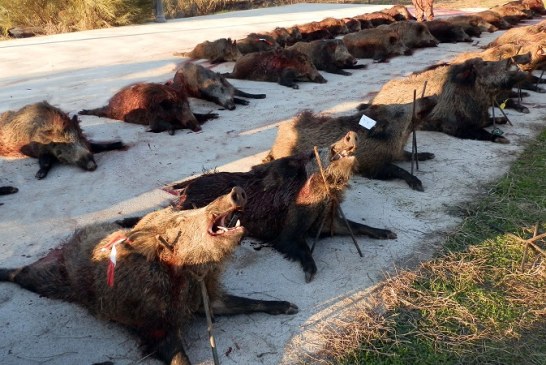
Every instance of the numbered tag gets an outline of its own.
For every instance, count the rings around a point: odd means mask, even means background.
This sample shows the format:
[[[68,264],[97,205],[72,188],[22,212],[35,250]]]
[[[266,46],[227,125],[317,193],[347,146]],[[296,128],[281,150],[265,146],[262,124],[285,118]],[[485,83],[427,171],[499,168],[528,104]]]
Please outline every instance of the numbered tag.
[[[363,114],[359,122],[360,125],[367,129],[369,129],[373,128],[376,124],[377,122],[374,120]]]

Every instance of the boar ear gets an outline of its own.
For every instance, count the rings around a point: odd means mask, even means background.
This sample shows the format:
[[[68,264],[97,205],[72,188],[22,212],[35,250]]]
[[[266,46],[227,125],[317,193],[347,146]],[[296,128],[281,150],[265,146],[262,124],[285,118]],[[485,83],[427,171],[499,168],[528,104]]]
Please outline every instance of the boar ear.
[[[475,83],[476,77],[477,76],[476,71],[473,65],[465,65],[467,66],[463,67],[456,72],[453,78],[453,81],[459,84],[464,84],[471,85]]]
[[[173,107],[173,102],[170,100],[164,100],[160,102],[160,106],[165,109],[172,109]]]

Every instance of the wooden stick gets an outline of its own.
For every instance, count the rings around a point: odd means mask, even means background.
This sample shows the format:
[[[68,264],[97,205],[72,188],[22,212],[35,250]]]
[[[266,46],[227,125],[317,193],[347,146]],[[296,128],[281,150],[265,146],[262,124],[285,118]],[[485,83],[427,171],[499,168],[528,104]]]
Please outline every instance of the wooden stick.
[[[211,313],[210,308],[210,304],[206,286],[205,282],[201,277],[200,283],[203,301],[203,305],[204,307],[207,320],[207,328],[209,336],[209,339],[213,357],[214,363],[216,365],[220,365],[215,340],[213,333],[213,327]]]
[[[412,118],[411,123],[412,121],[412,144],[411,165],[411,174],[413,177],[414,173],[414,162],[417,166],[417,171],[418,169],[417,160],[416,141],[415,121],[416,117],[415,115],[416,103],[416,91],[414,88],[413,95],[413,101]]]
[[[514,126],[513,125],[511,121],[508,117],[504,111],[500,106],[496,100],[494,98],[494,102],[495,104],[499,109],[503,115],[506,119],[507,121],[510,126]]]
[[[333,204],[337,204],[336,200],[332,198],[326,179],[317,146],[314,146],[314,151],[322,178],[326,188],[329,199]],[[346,218],[344,214],[340,205],[338,203],[338,210],[347,227],[354,244],[360,256],[363,257],[363,255],[356,240],[349,223]],[[325,217],[321,225],[322,227],[325,220]],[[317,235],[317,239],[321,231],[319,229],[319,233]],[[314,248],[315,243],[312,247]],[[332,219],[333,221],[333,214]]]

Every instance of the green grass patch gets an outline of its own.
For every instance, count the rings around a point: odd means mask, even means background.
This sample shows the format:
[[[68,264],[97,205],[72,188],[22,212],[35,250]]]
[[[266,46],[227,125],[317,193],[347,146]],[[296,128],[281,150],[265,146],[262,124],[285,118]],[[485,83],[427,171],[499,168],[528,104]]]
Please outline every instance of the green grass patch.
[[[490,188],[484,198],[468,210],[466,218],[458,230],[448,238],[444,250],[437,259],[422,264],[417,270],[404,272],[389,280],[378,295],[381,299],[372,306],[372,311],[381,308],[381,316],[373,316],[356,313],[360,324],[352,324],[338,340],[333,334],[324,336],[330,340],[328,354],[332,360],[325,362],[342,365],[355,364],[380,365],[424,364],[546,364],[546,264],[544,257],[529,249],[525,265],[522,265],[525,247],[515,236],[527,239],[532,237],[538,222],[538,234],[546,232],[546,130],[525,151],[502,180]],[[539,240],[537,244],[546,251],[546,240]],[[351,335],[358,340],[347,340]]]

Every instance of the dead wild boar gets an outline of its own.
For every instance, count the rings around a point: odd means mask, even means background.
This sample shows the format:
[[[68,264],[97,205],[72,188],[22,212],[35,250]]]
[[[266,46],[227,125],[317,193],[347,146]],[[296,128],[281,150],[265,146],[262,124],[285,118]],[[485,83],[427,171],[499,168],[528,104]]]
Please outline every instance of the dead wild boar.
[[[321,148],[319,153],[324,173],[324,180],[318,167],[318,163],[312,150],[300,155],[283,158],[264,164],[256,165],[248,172],[219,172],[206,174],[196,178],[173,185],[172,189],[182,189],[179,206],[184,209],[203,206],[236,185],[245,189],[248,201],[240,217],[240,221],[247,231],[247,235],[270,243],[272,247],[287,258],[298,262],[302,265],[307,283],[314,278],[317,268],[306,241],[306,236],[315,236],[321,227],[323,234],[349,235],[349,231],[337,212],[349,179],[353,172],[355,163],[356,134],[348,131],[339,141],[325,148]],[[370,236],[374,238],[387,239],[397,238],[395,234],[388,230],[380,229],[349,221],[353,234]],[[324,226],[320,227],[325,216],[331,219],[326,219]]]
[[[372,29],[365,29],[358,32],[349,34],[343,37],[343,41],[349,51],[354,57],[361,58],[371,58],[376,62],[384,62],[390,57],[398,55],[412,55],[412,50],[404,44],[400,36],[396,31],[374,28]]]
[[[246,229],[242,225],[227,226],[230,219],[245,206],[247,198],[244,189],[233,187],[201,209],[178,211],[171,207],[148,214],[132,229],[123,229],[112,223],[95,224],[77,231],[70,240],[53,250],[45,257],[29,265],[15,269],[0,269],[0,281],[8,281],[46,297],[77,303],[102,319],[118,322],[136,332],[150,351],[167,364],[186,365],[191,364],[182,346],[182,334],[189,319],[196,313],[205,313],[201,293],[201,282],[205,283],[210,299],[211,311],[216,315],[229,315],[262,312],[270,314],[296,314],[298,307],[286,301],[265,301],[234,296],[224,293],[219,284],[220,275],[224,264],[239,244]]]
[[[193,59],[208,59],[212,63],[219,63],[233,61],[235,61],[242,56],[238,48],[236,41],[233,41],[229,38],[221,38],[214,41],[206,41],[196,45],[192,51],[185,53],[175,53],[175,55],[184,56]]]
[[[149,126],[149,131],[156,133],[168,131],[172,136],[176,129],[188,128],[194,131],[201,131],[200,123],[218,117],[216,113],[202,114],[192,113],[186,95],[182,89],[176,90],[170,86],[156,83],[136,83],[123,88],[110,99],[107,105],[100,108],[79,111],[81,115],[92,115],[120,120],[125,122]]]
[[[350,18],[343,18],[342,20],[346,25],[348,29],[348,33],[351,33],[359,31],[362,29],[360,21],[357,20],[349,17]],[[371,23],[370,26],[371,28]]]
[[[534,12],[538,15],[546,15],[546,9],[543,0],[522,0],[521,3],[528,9]]]
[[[277,49],[272,51],[250,53],[242,57],[235,63],[233,71],[223,75],[229,78],[244,79],[259,81],[264,81],[277,82],[281,85],[298,89],[299,87],[295,81],[307,81],[319,83],[323,83],[327,82],[320,74],[307,56],[298,51],[285,49]]]
[[[276,139],[266,159],[271,160],[300,153],[307,150],[315,145],[326,146],[350,130],[356,132],[358,136],[358,144],[355,154],[357,161],[357,171],[364,177],[383,180],[402,179],[414,190],[423,191],[422,182],[416,177],[392,163],[396,161],[410,161],[411,153],[404,150],[405,145],[412,130],[412,118],[413,102],[404,104],[373,105],[362,107],[363,111],[347,116],[334,117],[329,115],[318,115],[308,111],[301,113],[290,121],[280,125],[278,131]],[[421,120],[435,105],[435,97],[429,97],[416,100],[416,113],[417,121]],[[363,114],[375,120],[376,124],[370,129],[358,124]],[[418,160],[427,160],[435,157],[432,153],[423,152],[418,154]]]
[[[402,41],[407,47],[412,48],[435,47],[439,44],[438,40],[431,34],[426,25],[422,24],[421,22],[409,21],[398,21],[388,25],[379,26],[378,29],[387,29],[399,33]]]
[[[530,39],[532,37],[538,37],[544,39],[546,38],[546,20],[534,25],[514,28],[508,30],[502,34],[487,46],[489,47],[498,46],[503,44],[512,43],[518,43],[524,40]],[[533,41],[538,41],[538,39],[533,39]]]
[[[444,20],[435,19],[435,20],[422,22],[429,30],[432,35],[441,43],[471,42],[472,38],[464,31],[463,27],[451,23]]]
[[[250,104],[247,100],[239,98],[236,96],[258,99],[266,98],[266,94],[249,94],[238,89],[228,82],[225,77],[200,65],[195,64],[190,62],[186,62],[179,67],[172,81],[172,87],[176,89],[182,88],[188,96],[208,100],[220,105],[229,110],[235,109],[235,104],[246,105]]]
[[[241,54],[245,55],[250,53],[267,51],[276,49],[280,47],[273,36],[267,34],[263,34],[251,33],[244,38],[237,41],[237,46]]]
[[[436,65],[422,71],[401,79],[395,79],[385,83],[371,104],[407,103],[412,101],[414,88],[420,94],[425,81],[428,81],[425,96],[438,96],[438,103],[425,118],[420,129],[424,130],[439,131],[459,138],[492,141],[498,143],[509,143],[509,140],[502,136],[488,132],[484,128],[492,123],[488,113],[492,98],[499,90],[507,88],[513,80],[510,70],[511,60],[491,61],[484,61],[479,58],[472,58],[460,64],[444,64]],[[497,118],[497,122],[507,122],[502,118]],[[400,90],[408,91],[401,94]]]
[[[526,19],[533,19],[532,11],[524,9],[519,6],[510,5],[504,4],[506,5],[492,7],[489,10],[497,14],[502,18],[512,25],[516,25],[520,22]]]
[[[487,22],[479,16],[472,14],[465,15],[454,16],[444,19],[442,19],[452,24],[461,26],[468,35],[472,37],[480,37],[482,32],[494,32],[498,30],[498,28],[491,24]]]
[[[492,25],[501,30],[505,30],[509,29],[513,27],[514,26],[497,13],[490,10],[486,10],[475,13],[473,14],[481,18],[486,22]]]
[[[309,42],[299,42],[287,49],[298,51],[306,55],[313,63],[317,69],[336,74],[345,75],[351,75],[351,73],[344,71],[343,68],[352,69],[360,69],[366,67],[365,65],[357,65],[358,60],[351,55],[344,44],[340,39],[333,39],[329,40],[317,40]]]
[[[353,17],[353,18],[365,23],[370,21],[374,28],[375,27],[385,24],[390,24],[396,22],[396,19],[392,15],[382,12],[373,12],[369,13],[366,13],[359,15]],[[364,29],[364,25],[362,28]]]
[[[324,29],[320,29],[318,30],[306,32],[304,31],[301,32],[302,37],[302,41],[307,42],[313,41],[315,40],[330,39],[334,39],[335,37],[328,30]]]
[[[66,113],[44,101],[28,105],[16,111],[8,111],[0,114],[0,156],[26,156],[38,158],[39,168],[35,178],[44,179],[54,164],[58,162],[77,166],[88,171],[93,171],[98,167],[92,154],[107,151],[127,148],[121,141],[103,142],[95,142],[87,140],[80,127],[77,116],[69,117]]]
[[[347,26],[345,22],[341,19],[337,19],[332,17],[328,17],[318,22],[317,21],[319,29],[323,29],[327,30],[331,34],[335,36],[349,33],[348,27]]]
[[[408,10],[404,5],[395,5],[391,7],[391,8],[380,11],[391,16],[397,21],[412,20],[416,20],[416,19]]]
[[[292,45],[301,40],[302,36],[298,29],[295,27],[288,28],[278,27],[272,31],[267,33],[267,35],[271,36],[277,43],[280,47],[284,47]],[[261,49],[260,51],[267,50],[265,49]]]

